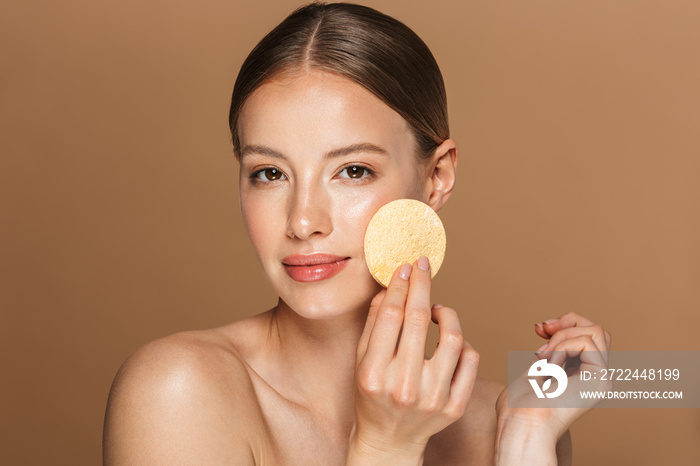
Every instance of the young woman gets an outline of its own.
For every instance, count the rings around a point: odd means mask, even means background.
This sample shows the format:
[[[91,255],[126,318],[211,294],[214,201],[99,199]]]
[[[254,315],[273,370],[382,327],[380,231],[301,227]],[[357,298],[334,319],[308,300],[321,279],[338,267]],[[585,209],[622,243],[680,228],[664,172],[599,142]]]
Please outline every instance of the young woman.
[[[105,424],[105,464],[203,464],[270,465],[553,464],[570,462],[569,426],[585,409],[509,409],[507,388],[476,378],[479,354],[464,340],[455,310],[431,303],[430,265],[425,257],[397,269],[388,288],[383,290],[370,275],[363,257],[363,234],[372,215],[385,203],[400,198],[419,199],[438,211],[448,200],[455,183],[458,154],[456,142],[449,138],[444,85],[437,64],[425,44],[405,25],[370,8],[347,4],[312,4],[295,11],[257,45],[243,64],[234,88],[230,118],[235,153],[240,162],[240,199],[243,218],[261,266],[279,297],[278,306],[255,317],[212,330],[181,333],[147,344],[128,359],[118,373],[111,392]],[[549,342],[540,351],[565,350],[585,363],[605,364],[586,360],[581,350],[605,351],[610,343],[607,333],[581,316],[569,314],[536,326],[536,332]],[[424,358],[426,335],[431,320],[439,325],[439,345],[431,359]]]

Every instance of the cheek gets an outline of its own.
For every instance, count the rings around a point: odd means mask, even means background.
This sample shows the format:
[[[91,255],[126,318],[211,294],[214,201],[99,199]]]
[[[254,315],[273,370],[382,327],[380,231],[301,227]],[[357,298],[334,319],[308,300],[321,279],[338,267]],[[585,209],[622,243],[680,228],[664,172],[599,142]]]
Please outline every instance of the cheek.
[[[343,227],[351,231],[358,230],[364,231],[371,217],[382,204],[381,198],[374,196],[364,195],[366,196],[353,196],[348,202],[337,203],[336,219],[342,219]]]
[[[241,193],[241,212],[244,224],[250,239],[258,256],[261,257],[262,246],[271,244],[275,237],[279,235],[277,231],[279,228],[279,219],[283,218],[281,212],[276,211],[280,203],[268,202],[261,196],[252,196]]]
[[[362,246],[364,242],[364,233],[372,217],[383,205],[394,200],[407,197],[414,197],[407,189],[411,183],[384,183],[368,189],[360,190],[336,200],[334,210],[334,230],[343,232],[342,235],[349,241]]]

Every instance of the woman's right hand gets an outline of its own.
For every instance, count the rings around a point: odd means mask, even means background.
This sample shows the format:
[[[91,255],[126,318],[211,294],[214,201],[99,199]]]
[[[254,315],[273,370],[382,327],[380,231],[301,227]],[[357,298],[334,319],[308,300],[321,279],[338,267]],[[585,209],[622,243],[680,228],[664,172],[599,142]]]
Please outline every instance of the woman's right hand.
[[[350,440],[348,464],[370,464],[375,460],[380,464],[422,464],[423,453],[430,437],[463,416],[476,379],[479,355],[464,339],[456,312],[452,309],[436,305],[430,308],[431,275],[427,257],[421,257],[413,266],[406,264],[396,270],[387,289],[380,292],[372,301],[363,333],[358,344],[355,375],[355,396],[356,422]],[[425,358],[425,345],[431,318],[439,327],[439,344],[430,360]]]

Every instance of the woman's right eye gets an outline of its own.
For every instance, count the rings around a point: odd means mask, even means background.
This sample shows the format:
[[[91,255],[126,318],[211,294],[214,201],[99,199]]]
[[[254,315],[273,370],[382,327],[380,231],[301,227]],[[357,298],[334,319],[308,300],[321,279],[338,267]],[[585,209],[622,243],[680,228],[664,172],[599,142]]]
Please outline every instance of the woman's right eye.
[[[255,181],[267,182],[276,181],[284,179],[285,175],[278,169],[273,167],[267,167],[269,168],[262,169],[255,172],[251,175],[251,179]]]

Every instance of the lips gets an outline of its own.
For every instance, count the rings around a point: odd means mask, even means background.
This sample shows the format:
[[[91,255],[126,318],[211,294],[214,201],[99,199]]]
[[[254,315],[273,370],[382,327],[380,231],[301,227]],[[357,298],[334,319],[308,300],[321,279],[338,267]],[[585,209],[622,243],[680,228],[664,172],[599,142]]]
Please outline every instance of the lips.
[[[330,278],[340,272],[347,264],[350,258],[328,254],[319,253],[317,254],[303,255],[299,254],[287,256],[282,260],[285,270],[290,277],[296,281],[303,282],[312,282],[324,280]]]

